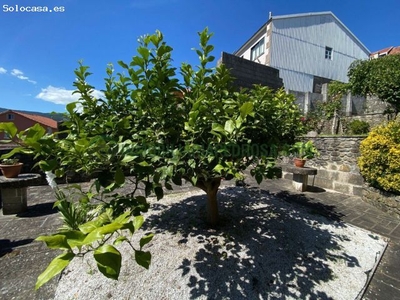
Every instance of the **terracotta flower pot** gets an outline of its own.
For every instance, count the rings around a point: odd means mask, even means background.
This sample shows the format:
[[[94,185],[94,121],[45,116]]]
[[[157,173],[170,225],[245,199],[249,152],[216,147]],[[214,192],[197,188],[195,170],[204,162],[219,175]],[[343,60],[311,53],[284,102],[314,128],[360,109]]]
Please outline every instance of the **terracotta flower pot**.
[[[0,168],[4,177],[9,178],[13,178],[18,177],[22,169],[23,163],[16,163],[18,164],[10,165],[6,165],[0,164]]]
[[[304,159],[294,158],[294,165],[297,167],[302,167],[300,168],[304,167],[304,166],[306,162],[306,160]]]

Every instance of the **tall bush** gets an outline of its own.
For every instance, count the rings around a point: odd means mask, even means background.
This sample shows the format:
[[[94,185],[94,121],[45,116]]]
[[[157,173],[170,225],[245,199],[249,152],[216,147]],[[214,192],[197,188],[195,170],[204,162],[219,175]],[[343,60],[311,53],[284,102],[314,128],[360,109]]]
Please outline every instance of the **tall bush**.
[[[376,188],[395,193],[400,193],[400,121],[390,121],[387,125],[381,125],[375,128],[371,131],[366,139],[361,142],[360,149],[360,156],[358,160],[358,163],[361,173],[367,182]]]

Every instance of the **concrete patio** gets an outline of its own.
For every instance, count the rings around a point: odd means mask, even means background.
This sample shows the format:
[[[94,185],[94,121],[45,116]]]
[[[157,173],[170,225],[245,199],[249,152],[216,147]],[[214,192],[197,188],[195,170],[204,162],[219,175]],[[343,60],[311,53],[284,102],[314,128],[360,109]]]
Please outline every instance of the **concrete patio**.
[[[28,210],[24,213],[17,215],[0,216],[0,299],[52,299],[57,286],[57,279],[54,279],[37,291],[33,290],[38,275],[43,271],[51,260],[56,256],[56,252],[48,249],[43,243],[33,241],[37,236],[54,233],[61,224],[58,214],[52,208],[54,201],[53,193],[49,186],[38,186],[29,188]],[[388,215],[363,201],[358,197],[345,195],[315,188],[303,193],[293,190],[291,181],[283,179],[264,181],[261,185],[257,185],[251,177],[245,180],[249,188],[258,188],[269,191],[284,201],[307,207],[314,212],[335,219],[349,223],[386,237],[390,239],[388,247],[368,287],[363,299],[400,299],[400,220]],[[193,187],[186,186],[179,189],[175,192],[187,191]],[[234,182],[225,182],[224,185],[230,185]]]

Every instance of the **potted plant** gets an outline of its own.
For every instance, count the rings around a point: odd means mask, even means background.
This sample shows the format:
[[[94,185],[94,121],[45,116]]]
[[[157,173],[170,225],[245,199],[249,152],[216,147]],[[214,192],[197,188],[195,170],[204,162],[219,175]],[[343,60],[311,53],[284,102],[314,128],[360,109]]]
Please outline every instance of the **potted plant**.
[[[312,141],[309,141],[305,142],[297,142],[290,148],[290,152],[294,157],[294,163],[296,167],[304,167],[305,164],[307,159],[311,159],[319,155],[319,153]]]
[[[10,158],[6,159],[3,159],[0,165],[0,168],[5,178],[13,178],[18,177],[18,176],[20,173],[23,165],[24,164],[19,162],[19,159],[15,158]]]

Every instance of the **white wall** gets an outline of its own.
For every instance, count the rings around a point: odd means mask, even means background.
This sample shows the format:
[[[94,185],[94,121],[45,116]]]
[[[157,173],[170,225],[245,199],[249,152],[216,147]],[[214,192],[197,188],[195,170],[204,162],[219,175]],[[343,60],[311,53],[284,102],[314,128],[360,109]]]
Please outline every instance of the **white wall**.
[[[272,19],[272,31],[271,58],[270,66],[280,69],[281,71],[280,75],[284,82],[286,89],[296,90],[305,92],[312,91],[312,77],[311,75],[347,82],[347,72],[348,68],[353,61],[357,59],[365,59],[369,57],[365,50],[332,15],[315,15],[313,16],[305,16],[293,18]],[[332,60],[325,59],[325,46],[333,48],[333,55]],[[300,90],[298,85],[305,85]],[[307,78],[311,81],[306,84]]]

